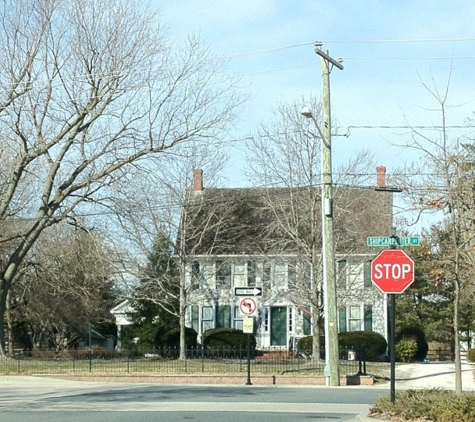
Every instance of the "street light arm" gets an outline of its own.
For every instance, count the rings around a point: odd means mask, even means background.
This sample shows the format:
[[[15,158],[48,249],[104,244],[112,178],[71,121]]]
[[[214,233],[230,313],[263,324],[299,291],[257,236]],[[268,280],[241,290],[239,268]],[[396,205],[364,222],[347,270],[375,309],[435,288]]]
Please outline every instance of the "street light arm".
[[[325,138],[321,129],[318,123],[313,114],[308,107],[304,107],[301,111],[301,114],[308,119],[311,119],[314,123],[318,131],[320,137],[325,146],[325,147],[330,148],[330,145]]]

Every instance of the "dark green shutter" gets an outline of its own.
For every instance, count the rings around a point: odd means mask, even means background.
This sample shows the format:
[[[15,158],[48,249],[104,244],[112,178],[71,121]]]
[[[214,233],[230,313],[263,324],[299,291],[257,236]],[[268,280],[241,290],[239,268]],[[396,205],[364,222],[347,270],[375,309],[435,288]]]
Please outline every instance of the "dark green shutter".
[[[339,332],[347,332],[347,320],[346,315],[347,317],[347,312],[346,308],[339,308]]]
[[[372,287],[371,274],[371,261],[370,263],[369,261],[364,263],[364,287]]]
[[[191,320],[192,328],[197,332],[199,332],[199,306],[197,305],[192,305],[191,308]]]
[[[224,306],[217,306],[217,315],[216,328],[230,328],[231,326],[231,308],[228,304]]]
[[[373,327],[372,318],[372,305],[365,305],[364,310],[364,330],[367,331],[372,331]]]
[[[310,317],[305,314],[303,314],[303,333],[306,337],[307,336],[311,335],[311,321]]]

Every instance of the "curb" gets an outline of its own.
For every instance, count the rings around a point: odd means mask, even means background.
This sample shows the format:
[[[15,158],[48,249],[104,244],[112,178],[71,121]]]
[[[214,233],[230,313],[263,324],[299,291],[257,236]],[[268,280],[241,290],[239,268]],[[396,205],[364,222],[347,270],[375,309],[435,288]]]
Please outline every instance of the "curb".
[[[357,422],[388,422],[388,420],[384,420],[372,418],[365,414],[358,414],[355,420]]]

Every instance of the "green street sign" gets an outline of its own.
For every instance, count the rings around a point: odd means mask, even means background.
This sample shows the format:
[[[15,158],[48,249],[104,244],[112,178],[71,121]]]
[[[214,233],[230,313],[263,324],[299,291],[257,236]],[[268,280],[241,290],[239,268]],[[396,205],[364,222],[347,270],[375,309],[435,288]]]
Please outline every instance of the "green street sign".
[[[394,246],[420,246],[420,238],[416,236],[411,237],[367,237],[367,246],[381,247]]]

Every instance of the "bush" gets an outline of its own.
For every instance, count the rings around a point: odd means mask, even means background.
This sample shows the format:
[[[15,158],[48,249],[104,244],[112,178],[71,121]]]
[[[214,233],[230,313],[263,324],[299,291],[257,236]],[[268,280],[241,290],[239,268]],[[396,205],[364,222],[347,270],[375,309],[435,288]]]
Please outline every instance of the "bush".
[[[158,332],[155,339],[155,344],[160,348],[180,348],[180,327],[174,327],[167,330]],[[189,327],[185,327],[185,343],[187,348],[195,348],[197,344],[197,332],[193,329]]]
[[[470,422],[475,421],[475,393],[464,393],[458,396],[454,391],[441,390],[437,389],[433,390],[408,390],[396,393],[395,402],[391,403],[389,397],[382,397],[377,400],[370,410],[370,414],[374,417],[382,416],[389,417],[393,420],[422,420],[428,420],[442,422]]]
[[[203,336],[203,346],[207,348],[235,348],[243,349],[247,348],[248,334],[246,334],[241,330],[230,328],[219,328],[217,329],[212,329],[205,332]],[[251,334],[251,348],[255,349],[256,345],[256,341],[255,336]]]
[[[468,350],[467,355],[467,360],[470,362],[475,362],[475,349],[472,349],[472,348]]]
[[[397,359],[403,362],[412,362],[417,354],[418,348],[416,341],[412,340],[401,340],[395,345]]]
[[[297,345],[297,349],[299,350],[312,349],[313,343],[313,336],[305,336],[307,337],[303,337],[298,341]],[[321,336],[320,341],[320,348],[324,348],[325,340],[324,336]]]
[[[349,332],[339,333],[338,337],[339,339],[339,349],[354,349],[357,360],[359,357],[360,350],[364,349],[365,359],[369,361],[375,361],[383,355],[385,354],[387,347],[387,343],[384,337],[378,333],[370,331],[355,331]],[[312,346],[313,336],[308,336],[300,339],[297,346],[298,350],[311,350]],[[321,336],[320,343],[321,347],[324,347],[325,338]]]
[[[371,331],[354,331],[352,332],[339,333],[339,347],[343,349],[345,348],[349,349],[350,348],[355,350],[357,359],[359,359],[360,350],[364,350],[366,361],[375,361],[385,354],[387,349],[387,343],[385,338],[381,334]]]
[[[425,333],[421,329],[417,328],[406,328],[401,330],[396,337],[396,345],[402,340],[412,340],[416,342],[417,348],[416,352],[412,359],[414,360],[423,361],[427,357],[428,349],[428,344],[425,337]]]

